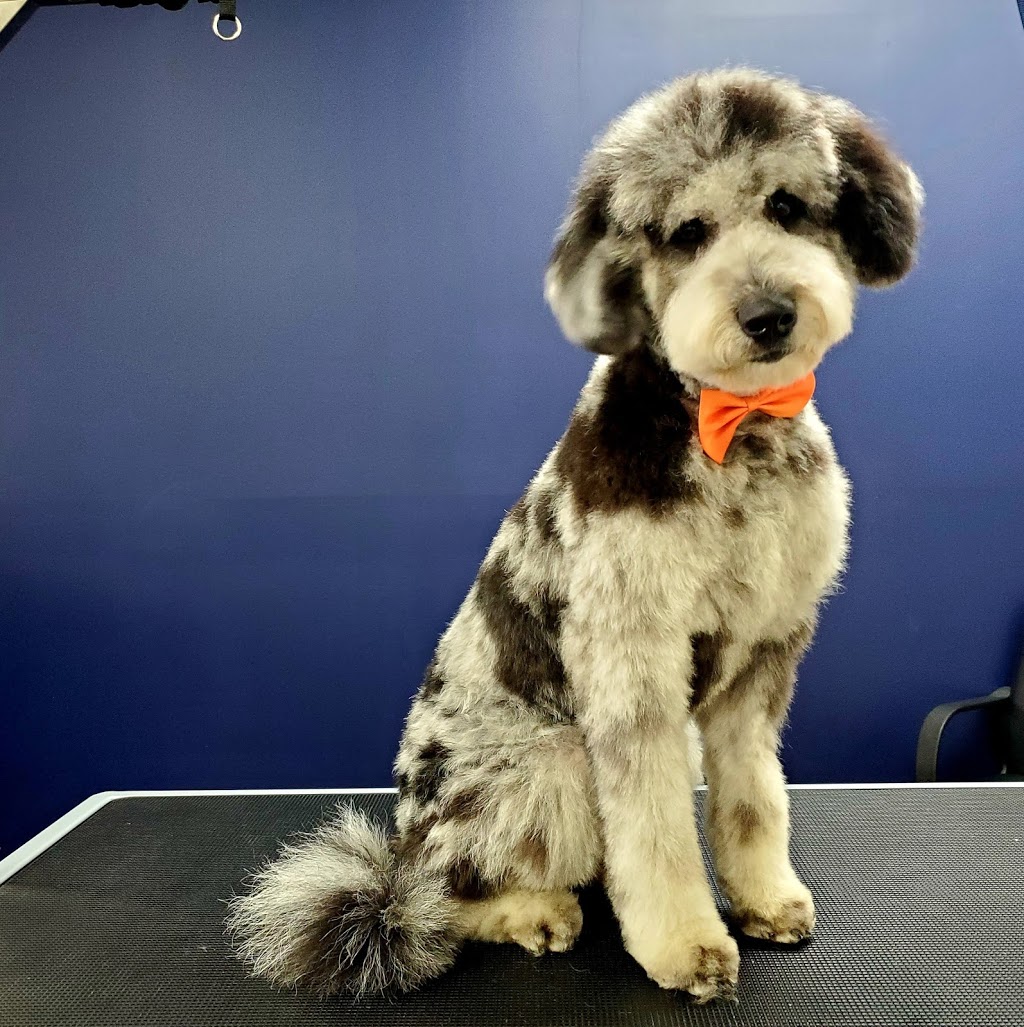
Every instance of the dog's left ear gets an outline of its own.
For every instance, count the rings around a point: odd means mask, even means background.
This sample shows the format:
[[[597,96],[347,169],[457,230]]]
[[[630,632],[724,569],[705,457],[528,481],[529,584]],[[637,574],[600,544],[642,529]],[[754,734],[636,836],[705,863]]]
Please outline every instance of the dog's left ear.
[[[910,167],[896,156],[882,138],[862,116],[851,110],[833,128],[840,167],[841,189],[835,213],[835,223],[857,270],[858,279],[867,286],[883,286],[893,284],[907,274],[913,265],[916,255],[924,193],[919,181]]]
[[[619,234],[607,216],[608,186],[598,173],[585,171],[567,216],[558,234],[545,277],[545,297],[566,337],[571,341],[594,352],[615,355],[627,352],[639,346],[650,329],[650,320],[637,271],[626,254]]]

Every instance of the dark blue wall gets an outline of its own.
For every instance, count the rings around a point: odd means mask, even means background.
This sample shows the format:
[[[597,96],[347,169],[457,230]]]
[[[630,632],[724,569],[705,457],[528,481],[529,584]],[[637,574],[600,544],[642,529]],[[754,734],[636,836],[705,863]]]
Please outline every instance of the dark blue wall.
[[[927,237],[918,273],[898,291],[864,298],[855,336],[829,359],[820,376],[820,402],[856,486],[854,549],[845,592],[831,604],[803,676],[785,756],[793,780],[901,779],[911,775],[914,731],[932,703],[998,686],[1007,672],[1024,596],[1021,269],[1024,265],[1024,37],[1013,0],[722,0],[711,2],[504,0],[278,3],[244,0],[245,35],[233,46],[212,39],[208,5],[183,11],[43,8],[0,54],[0,596],[3,646],[0,715],[0,847],[8,848],[88,794],[106,788],[384,785],[405,709],[437,636],[461,599],[494,528],[563,427],[589,359],[562,341],[541,302],[541,270],[575,170],[590,137],[640,92],[697,67],[745,61],[851,97],[883,122],[919,171],[929,193]]]

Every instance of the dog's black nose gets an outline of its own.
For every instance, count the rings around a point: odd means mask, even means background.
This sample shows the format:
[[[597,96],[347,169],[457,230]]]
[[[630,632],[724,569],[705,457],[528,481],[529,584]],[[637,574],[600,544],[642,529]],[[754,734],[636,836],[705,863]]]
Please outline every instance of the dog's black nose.
[[[776,345],[789,336],[797,320],[795,303],[785,295],[775,292],[764,291],[755,294],[743,301],[739,306],[736,313],[737,319],[744,333],[755,342],[768,347]]]

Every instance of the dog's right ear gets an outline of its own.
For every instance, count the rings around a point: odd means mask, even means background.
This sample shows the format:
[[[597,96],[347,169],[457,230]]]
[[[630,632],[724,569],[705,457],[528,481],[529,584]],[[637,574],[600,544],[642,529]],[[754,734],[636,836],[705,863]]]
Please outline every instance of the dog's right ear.
[[[650,328],[650,317],[645,304],[638,271],[623,254],[618,233],[607,217],[608,185],[592,174],[579,185],[571,208],[559,232],[545,277],[545,297],[566,337],[572,342],[594,352],[616,355],[639,347]]]

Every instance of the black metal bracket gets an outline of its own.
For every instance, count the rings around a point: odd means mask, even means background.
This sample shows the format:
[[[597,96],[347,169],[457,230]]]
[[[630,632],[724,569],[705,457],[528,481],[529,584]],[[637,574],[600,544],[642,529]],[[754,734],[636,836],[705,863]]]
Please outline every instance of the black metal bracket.
[[[169,11],[179,11],[187,5],[188,0],[33,0],[34,6],[66,6],[84,4],[90,4],[104,6],[112,6],[124,9],[141,6],[160,6]],[[200,3],[216,3],[220,0],[196,0]]]
[[[29,0],[10,23],[0,33],[0,51],[10,42],[30,18],[32,13],[36,8],[46,6],[67,6],[89,4],[127,9],[142,6],[159,6],[166,10],[174,12],[180,11],[188,4],[189,0]],[[213,19],[213,32],[222,40],[229,41],[237,39],[241,33],[241,20],[237,14],[236,8],[237,0],[197,0],[197,3],[213,3],[218,5],[218,12]],[[230,22],[233,27],[231,34],[224,34],[220,27],[222,22]]]

